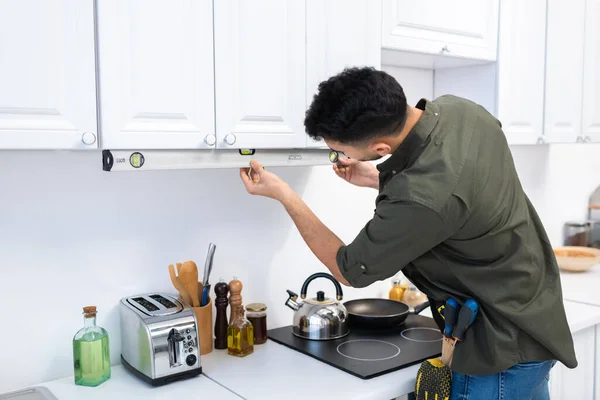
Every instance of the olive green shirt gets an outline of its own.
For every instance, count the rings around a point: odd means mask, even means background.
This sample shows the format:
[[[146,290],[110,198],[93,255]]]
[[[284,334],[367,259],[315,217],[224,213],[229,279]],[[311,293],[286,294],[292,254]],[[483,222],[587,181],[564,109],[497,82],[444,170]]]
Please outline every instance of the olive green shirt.
[[[497,373],[523,361],[558,360],[571,369],[577,367],[572,338],[564,310],[559,271],[549,239],[535,210],[523,190],[500,122],[478,104],[447,94],[433,101],[420,100],[416,107],[425,111],[395,153],[377,166],[380,171],[380,187],[374,217],[350,244],[339,249],[337,260],[341,272],[353,287],[363,287],[391,277],[401,270],[430,299],[434,315],[441,329],[443,321],[435,310],[451,296],[461,304],[470,297],[478,301],[480,308],[474,323],[466,332],[465,340],[456,344],[452,367],[456,372],[473,375]]]

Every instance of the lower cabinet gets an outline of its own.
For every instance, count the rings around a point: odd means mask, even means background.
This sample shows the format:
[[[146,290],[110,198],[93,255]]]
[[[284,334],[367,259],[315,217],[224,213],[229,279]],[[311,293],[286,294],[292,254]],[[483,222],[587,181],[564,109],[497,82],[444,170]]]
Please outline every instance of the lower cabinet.
[[[578,399],[576,400],[600,399],[600,395],[599,388],[595,388],[595,370],[596,360],[599,359],[600,352],[598,345],[600,342],[596,337],[596,331],[600,332],[600,324],[580,331],[573,334],[574,345],[578,363],[578,367],[574,369],[569,369],[560,363],[557,363],[551,372],[549,386],[551,399],[555,400]]]

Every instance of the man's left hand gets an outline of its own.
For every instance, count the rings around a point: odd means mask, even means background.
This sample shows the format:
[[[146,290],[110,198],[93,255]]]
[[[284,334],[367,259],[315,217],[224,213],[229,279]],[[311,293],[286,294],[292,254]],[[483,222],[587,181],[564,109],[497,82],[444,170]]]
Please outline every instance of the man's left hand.
[[[267,171],[257,160],[252,160],[250,164],[252,168],[240,168],[240,177],[242,180],[248,193],[254,195],[258,195],[271,198],[281,202],[284,197],[291,189],[287,183],[282,180],[276,175]]]

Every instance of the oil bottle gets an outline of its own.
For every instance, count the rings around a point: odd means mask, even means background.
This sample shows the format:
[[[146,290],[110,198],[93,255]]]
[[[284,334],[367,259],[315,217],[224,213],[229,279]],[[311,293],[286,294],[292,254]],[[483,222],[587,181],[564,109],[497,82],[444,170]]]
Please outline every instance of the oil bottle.
[[[401,285],[401,283],[400,279],[394,279],[393,281],[393,285],[389,292],[389,299],[398,301],[402,301],[403,300],[403,296],[405,292],[405,288]]]
[[[111,372],[109,342],[108,332],[103,328],[96,325],[96,317],[97,311],[95,306],[88,306],[83,308],[84,322],[84,327],[77,332],[73,338],[74,379],[76,385],[87,386],[97,386],[108,380],[111,376]]]
[[[227,329],[227,340],[228,354],[234,356],[243,357],[253,353],[254,347],[254,330],[252,325],[245,317],[245,312],[242,302],[241,290],[243,286],[241,282],[234,278],[229,284],[231,313],[229,325]]]

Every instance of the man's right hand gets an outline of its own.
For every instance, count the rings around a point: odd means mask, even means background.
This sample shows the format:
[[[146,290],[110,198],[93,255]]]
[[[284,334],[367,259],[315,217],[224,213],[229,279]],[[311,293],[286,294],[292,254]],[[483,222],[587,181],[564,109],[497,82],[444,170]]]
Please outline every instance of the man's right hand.
[[[379,172],[373,164],[369,162],[363,162],[350,159],[344,159],[340,158],[333,168],[336,174],[341,178],[354,185],[361,187],[368,187],[378,189],[379,187]]]

